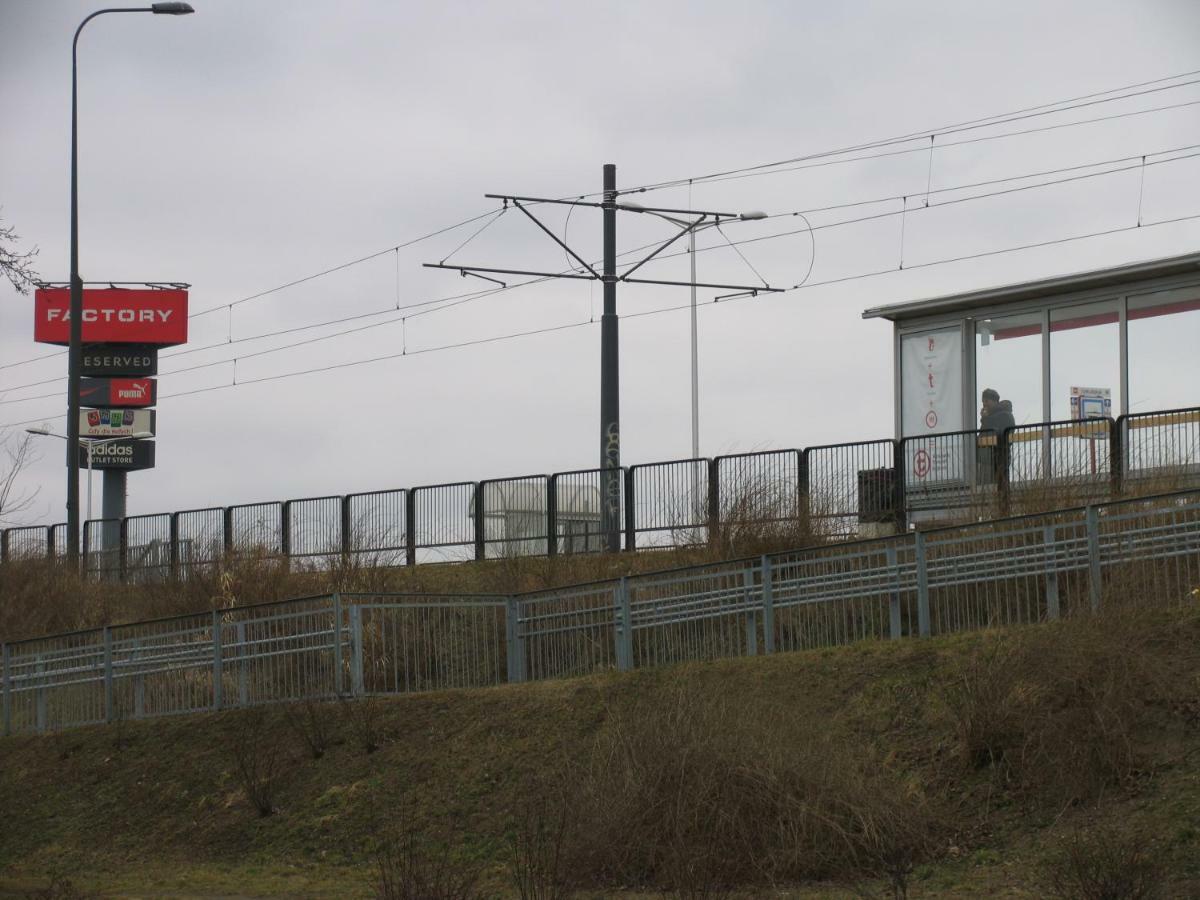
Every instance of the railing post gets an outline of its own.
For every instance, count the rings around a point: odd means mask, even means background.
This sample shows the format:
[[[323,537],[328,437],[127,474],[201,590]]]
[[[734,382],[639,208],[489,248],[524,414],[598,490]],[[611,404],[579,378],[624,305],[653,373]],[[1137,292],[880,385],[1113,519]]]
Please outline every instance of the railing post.
[[[55,527],[52,525],[46,527],[47,536],[46,543],[47,550],[46,557],[48,561],[53,562],[57,559],[55,540]]]
[[[103,658],[103,674],[105,722],[110,724],[114,718],[114,711],[113,656],[111,630],[109,626],[104,626],[102,630]]]
[[[350,606],[351,649],[352,653],[351,666],[351,689],[353,697],[361,697],[364,692],[363,663],[363,644],[361,607],[356,604]]]
[[[2,714],[3,735],[8,737],[11,733],[11,656],[9,644],[5,643],[2,648],[3,684],[3,699]]]
[[[897,550],[896,546],[888,544],[885,551],[890,583],[889,600],[889,638],[896,641],[902,637],[902,624],[899,582],[900,582]]]
[[[223,706],[223,657],[222,634],[222,615],[220,610],[213,610],[211,626],[213,653],[212,687],[213,699],[213,709],[218,712]]]
[[[345,495],[340,498],[340,547],[343,557],[349,558],[353,548],[352,532],[353,532],[351,509],[352,495]]]
[[[1085,512],[1088,552],[1089,576],[1089,594],[1091,610],[1095,611],[1099,609],[1101,601],[1101,566],[1099,532],[1099,519],[1098,508],[1093,505],[1088,505]]]
[[[486,491],[487,481],[475,482],[474,497],[474,550],[475,560],[479,561],[486,558],[486,512],[484,495]]]
[[[1115,499],[1123,493],[1126,466],[1125,427],[1127,417],[1123,414],[1110,422],[1110,494]]]
[[[746,656],[758,656],[758,622],[757,611],[752,604],[751,599],[753,591],[753,570],[749,567],[744,570],[742,578],[743,586],[743,604],[746,608],[745,634],[746,638]]]
[[[630,551],[636,550],[635,486],[634,466],[624,470],[624,520],[626,536],[625,541],[625,550]]]
[[[925,534],[917,530],[914,534],[914,542],[916,570],[919,636],[928,637],[931,633],[929,596],[927,570]]]
[[[520,600],[515,597],[508,597],[506,601],[506,638],[507,682],[512,683],[519,683],[525,681],[525,639],[520,633]]]
[[[128,517],[122,517],[118,523],[118,581],[123,584],[126,583],[128,575]]]
[[[996,448],[997,458],[997,487],[999,502],[999,514],[1002,518],[1011,514],[1010,464],[1010,444],[1013,428],[1009,427],[1002,430],[997,436],[997,444]]]
[[[178,581],[180,577],[180,558],[178,512],[169,514],[169,576],[172,581]]]
[[[45,683],[45,661],[39,654],[35,659],[35,672],[37,685],[35,697],[35,728],[38,733],[47,731],[48,719],[48,688]]]
[[[803,520],[811,525],[811,505],[810,490],[809,457],[807,448],[798,449],[797,494],[797,513]]]
[[[416,555],[416,493],[415,489],[410,488],[405,490],[405,562],[407,566],[416,566]]]
[[[7,564],[10,560],[10,553],[9,540],[10,538],[9,529],[0,530],[0,564]]]
[[[1044,551],[1046,562],[1045,588],[1046,592],[1046,615],[1048,620],[1057,620],[1060,615],[1060,607],[1056,558],[1056,527],[1053,523],[1044,527]]]
[[[897,533],[902,534],[907,533],[907,505],[906,482],[906,469],[904,457],[904,440],[893,440],[893,473],[894,507]]]
[[[249,681],[248,662],[247,658],[249,651],[247,644],[246,626],[244,622],[238,622],[236,626],[236,632],[238,644],[238,651],[237,656],[239,661],[238,672],[238,701],[240,706],[244,707],[249,704]]]
[[[775,614],[773,602],[773,569],[768,555],[764,554],[761,558],[761,585],[763,609],[763,622],[764,652],[769,655],[775,651]]]
[[[281,502],[280,508],[280,539],[281,554],[285,571],[290,570],[290,564],[292,548],[291,531],[291,500]]]
[[[630,671],[633,667],[633,642],[631,604],[627,577],[622,576],[614,587],[615,594],[616,618],[614,632],[616,644],[615,648],[618,671]]]
[[[130,658],[134,665],[136,673],[133,677],[133,718],[143,718],[145,711],[145,679],[138,666],[140,659],[141,639],[134,639]]]
[[[556,556],[558,551],[558,522],[557,473],[549,476],[547,483],[546,506],[546,532],[547,536],[546,555],[550,557]]]
[[[343,694],[343,684],[344,680],[342,642],[342,605],[340,593],[334,593],[332,597],[333,609],[333,647],[334,669],[334,688],[335,696],[340,698]]]
[[[233,507],[226,507],[222,509],[222,519],[223,541],[224,553],[227,558],[231,556],[234,544],[233,511]]]

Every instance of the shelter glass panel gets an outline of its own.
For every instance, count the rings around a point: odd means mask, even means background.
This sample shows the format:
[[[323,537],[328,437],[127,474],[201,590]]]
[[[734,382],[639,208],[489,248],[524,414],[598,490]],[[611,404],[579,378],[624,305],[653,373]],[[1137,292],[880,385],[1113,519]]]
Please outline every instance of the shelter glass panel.
[[[1121,408],[1120,383],[1120,332],[1117,300],[1107,300],[1099,302],[1054,309],[1050,311],[1051,344],[1051,419],[1055,421],[1086,417],[1096,414],[1118,414]],[[1087,398],[1108,397],[1111,401],[1111,411],[1098,409],[1093,413],[1079,404],[1079,396]]]
[[[1193,407],[1198,401],[1196,386],[1200,384],[1200,285],[1187,288],[1130,296],[1128,300],[1129,413]]]
[[[1008,401],[1011,406],[1015,424],[1043,421],[1042,312],[1034,311],[1022,314],[979,319],[976,324],[976,401],[980,401],[983,390],[996,390],[1002,401]],[[983,413],[981,409],[975,423],[966,427],[983,428]]]

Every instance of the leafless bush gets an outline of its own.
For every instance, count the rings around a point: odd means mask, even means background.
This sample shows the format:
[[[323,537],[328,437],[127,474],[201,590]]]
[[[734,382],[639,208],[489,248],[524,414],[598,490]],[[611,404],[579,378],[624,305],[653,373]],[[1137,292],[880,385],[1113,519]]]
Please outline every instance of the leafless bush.
[[[564,850],[572,824],[572,804],[564,797],[562,784],[544,784],[519,806],[515,832],[509,840],[509,870],[512,882],[522,900],[567,900],[575,894],[567,878]]]
[[[1075,832],[1056,849],[1042,866],[1042,873],[1047,888],[1051,895],[1062,900],[1153,900],[1165,895],[1165,871],[1160,859],[1159,849],[1143,833],[1124,831],[1110,825]]]
[[[228,751],[237,782],[242,789],[248,801],[262,818],[276,813],[274,802],[282,767],[280,745],[271,732],[269,714],[262,707],[235,713],[233,732]]]
[[[940,693],[956,734],[959,755],[969,768],[988,767],[1010,785],[1051,803],[1092,799],[1107,787],[1127,782],[1140,770],[1137,738],[1159,702],[1168,702],[1179,690],[1169,668],[1173,654],[1163,648],[1181,641],[1155,609],[1111,608],[1098,615],[1080,615],[1051,627],[1025,632],[986,636],[984,646],[960,664]]]
[[[357,698],[339,698],[343,718],[355,742],[364,753],[372,754],[382,746],[381,712],[381,701],[373,695],[368,694]]]
[[[101,894],[77,887],[63,872],[55,871],[49,874],[49,882],[46,887],[30,890],[24,895],[31,900],[99,900]]]
[[[405,829],[385,836],[376,851],[375,859],[378,876],[377,897],[381,900],[474,900],[482,896],[476,888],[480,873],[477,867],[460,863],[456,865],[452,860],[449,846],[443,844],[439,850],[431,846],[429,842],[421,839],[413,829]]]
[[[313,699],[305,699],[297,702],[285,704],[283,708],[284,718],[292,732],[301,740],[312,759],[316,760],[321,758],[330,745],[334,730],[332,712],[328,703]]]
[[[813,878],[888,877],[902,897],[913,864],[930,854],[941,826],[931,804],[892,775],[874,754],[856,744],[818,736],[773,707],[738,707],[678,680],[664,696],[634,700],[611,708],[573,802],[579,817],[567,853],[569,870],[595,884],[645,886],[693,897],[721,896],[736,886]]]

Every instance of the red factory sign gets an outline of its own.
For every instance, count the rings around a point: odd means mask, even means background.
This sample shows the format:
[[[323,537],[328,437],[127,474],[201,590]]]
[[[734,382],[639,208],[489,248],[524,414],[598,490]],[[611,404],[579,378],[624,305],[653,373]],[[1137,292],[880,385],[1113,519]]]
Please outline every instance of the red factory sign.
[[[80,387],[80,404],[89,407],[147,407],[156,405],[156,381],[152,378],[81,378]]]
[[[188,291],[181,289],[130,290],[115,288],[86,288],[83,293],[82,340],[87,343],[137,343],[164,346],[187,343]],[[38,288],[35,293],[35,314],[34,339],[38,342],[68,345],[70,338],[70,288]]]

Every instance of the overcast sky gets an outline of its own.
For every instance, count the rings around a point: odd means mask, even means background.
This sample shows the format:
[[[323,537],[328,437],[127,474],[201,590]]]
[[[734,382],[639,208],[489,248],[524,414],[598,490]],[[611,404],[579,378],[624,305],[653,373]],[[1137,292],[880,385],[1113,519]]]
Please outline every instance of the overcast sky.
[[[227,361],[160,379],[158,468],[129,477],[131,514],[590,467],[599,462],[599,286],[561,279],[438,310],[410,305],[489,286],[419,264],[444,259],[484,221],[230,308],[229,304],[497,208],[486,191],[561,197],[599,191],[602,163],[616,163],[620,187],[706,176],[1200,70],[1200,5],[1188,0],[968,3],[663,2],[425,3],[194,0],[195,16],[108,15],[89,23],[80,42],[81,273],[86,280],[189,281],[193,318],[189,346],[162,353],[161,371]],[[704,307],[699,312],[703,454],[892,436],[891,324],[860,319],[866,307],[1191,251],[1200,246],[1200,223],[1192,221]],[[640,204],[777,214],[909,194],[902,255],[906,266],[1135,224],[1160,220],[1200,213],[1200,158],[1136,170],[926,211],[926,191],[1200,144],[1200,105],[963,145],[869,160],[669,188],[637,196]],[[94,3],[0,0],[0,204],[47,280],[65,281],[68,269],[70,38]],[[621,321],[622,459],[628,464],[690,455],[689,314],[682,310]],[[901,217],[815,231],[795,233],[739,247],[772,287],[817,282],[899,266]],[[0,425],[64,427],[62,399],[22,399],[63,390],[65,356],[10,366],[55,350],[32,342],[32,300],[2,285],[0,299]],[[568,266],[562,250],[518,212],[509,211],[451,258],[451,262],[557,271]],[[1200,84],[941,139],[945,142],[1200,100]],[[46,439],[25,483],[41,488],[28,522],[63,520],[62,449]],[[697,259],[700,280],[756,284],[756,273],[711,231]],[[601,254],[599,212],[546,210],[546,223],[591,261]],[[687,304],[686,288],[621,285],[617,306],[623,316]],[[672,234],[667,223],[622,213],[617,242],[623,250]],[[797,216],[728,226],[731,241],[802,229]],[[403,352],[402,358],[191,394],[201,389]],[[431,348],[551,326],[579,327],[436,353]],[[901,207],[894,201],[808,216],[813,225]],[[642,270],[650,278],[686,278],[688,260],[677,255]],[[366,325],[374,328],[250,359],[247,354]],[[252,336],[374,312],[380,315],[256,341]]]

